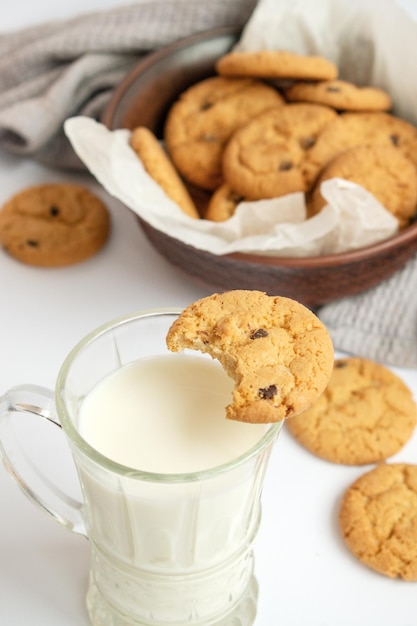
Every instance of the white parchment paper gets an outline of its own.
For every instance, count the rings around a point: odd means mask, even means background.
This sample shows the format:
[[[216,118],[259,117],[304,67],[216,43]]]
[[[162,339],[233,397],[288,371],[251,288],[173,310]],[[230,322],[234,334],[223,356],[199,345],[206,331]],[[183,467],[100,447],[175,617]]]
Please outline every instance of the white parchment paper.
[[[297,193],[275,199],[241,203],[233,217],[225,222],[216,223],[205,220],[194,220],[185,215],[150,177],[129,145],[129,130],[109,131],[101,124],[87,117],[74,117],[65,122],[65,131],[77,154],[105,189],[155,228],[190,245],[220,255],[235,252],[243,252],[277,256],[313,256],[347,251],[386,239],[398,230],[397,220],[370,194],[358,185],[339,179],[329,180],[322,184],[322,193],[328,204],[318,215],[306,220],[304,194]],[[417,58],[417,24],[409,14],[392,0],[321,0],[317,2],[310,0],[261,0],[244,30],[236,48],[241,50],[272,49],[284,48],[305,54],[321,54],[334,61],[339,67],[340,77],[361,84],[380,86],[389,92],[394,102],[394,113],[417,125],[417,80],[412,68],[412,60]]]

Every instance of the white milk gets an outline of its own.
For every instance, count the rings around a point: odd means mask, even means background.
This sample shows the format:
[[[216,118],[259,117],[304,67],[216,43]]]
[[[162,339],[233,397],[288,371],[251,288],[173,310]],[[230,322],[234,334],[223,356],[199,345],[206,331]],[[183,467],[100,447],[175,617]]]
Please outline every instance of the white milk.
[[[79,430],[84,439],[93,447],[109,458],[122,464],[148,472],[167,473],[184,473],[200,471],[225,463],[245,452],[254,445],[266,431],[265,425],[246,424],[225,419],[225,407],[231,400],[233,383],[217,362],[196,356],[169,355],[146,358],[125,366],[103,380],[87,396],[80,407]]]
[[[168,355],[152,357],[124,366],[97,385],[81,403],[79,432],[93,447],[119,463],[144,471],[162,473],[166,476],[143,475],[133,471],[111,471],[91,462],[87,455],[79,454],[77,464],[86,504],[85,508],[92,547],[91,577],[87,603],[93,623],[98,625],[157,624],[223,624],[222,618],[236,607],[250,585],[253,570],[252,543],[258,529],[262,484],[270,451],[270,445],[227,471],[211,471],[198,476],[179,477],[178,473],[200,471],[226,463],[250,449],[266,431],[268,427],[228,421],[225,417],[225,405],[231,401],[232,384],[217,362],[201,356]],[[240,624],[252,623],[253,616],[246,610],[247,616]],[[120,615],[136,615],[135,620]]]

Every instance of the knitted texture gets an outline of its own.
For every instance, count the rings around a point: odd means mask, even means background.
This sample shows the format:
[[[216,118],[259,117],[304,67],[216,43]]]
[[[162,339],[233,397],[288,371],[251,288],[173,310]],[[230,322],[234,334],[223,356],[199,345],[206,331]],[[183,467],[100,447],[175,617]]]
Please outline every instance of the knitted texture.
[[[257,0],[151,0],[107,11],[86,14],[72,19],[48,23],[13,33],[0,36],[0,147],[18,154],[28,155],[55,166],[70,167],[79,165],[62,131],[62,125],[66,118],[80,114],[98,118],[109,98],[113,89],[133,66],[146,54],[191,34],[223,26],[243,26],[251,15]]]
[[[356,296],[345,298],[327,305],[320,310],[318,315],[329,330],[336,348],[343,351],[391,365],[400,367],[417,368],[417,255],[405,267],[375,287]]]

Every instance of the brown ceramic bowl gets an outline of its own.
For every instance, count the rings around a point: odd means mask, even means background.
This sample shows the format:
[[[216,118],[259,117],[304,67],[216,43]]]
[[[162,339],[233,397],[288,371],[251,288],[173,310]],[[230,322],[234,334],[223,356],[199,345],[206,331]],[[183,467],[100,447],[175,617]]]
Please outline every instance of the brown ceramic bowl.
[[[272,295],[283,295],[297,300],[311,307],[316,307],[342,297],[356,294],[374,286],[401,268],[417,251],[417,221],[394,237],[375,245],[346,253],[316,257],[298,258],[276,258],[237,253],[223,256],[217,256],[186,244],[155,229],[139,218],[143,231],[158,251],[172,263],[188,274],[219,290],[236,289],[260,289]],[[168,109],[181,92],[192,84],[214,74],[214,64],[217,58],[229,50],[238,39],[239,32],[229,28],[205,32],[182,40],[149,55],[135,67],[115,90],[101,120],[109,129],[128,128],[143,125],[152,129],[158,137],[162,138],[164,121]]]

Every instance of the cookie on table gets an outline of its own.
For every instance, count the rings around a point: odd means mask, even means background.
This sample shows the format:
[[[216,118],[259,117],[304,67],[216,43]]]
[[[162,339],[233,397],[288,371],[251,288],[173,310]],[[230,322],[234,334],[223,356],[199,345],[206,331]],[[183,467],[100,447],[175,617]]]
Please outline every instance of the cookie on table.
[[[314,403],[326,387],[333,367],[333,349],[331,340],[325,326],[311,311],[296,301],[283,297],[267,295],[261,291],[234,290],[223,293],[214,294],[189,305],[172,325],[167,336],[167,347],[174,352],[187,348],[207,353],[219,360],[226,372],[236,382],[231,404],[226,407],[226,417],[233,420],[255,423],[277,422],[295,415],[306,409]]]
[[[328,162],[344,150],[363,144],[394,146],[405,156],[410,159],[417,169],[417,127],[391,114],[383,112],[348,112],[339,114],[323,131],[317,139],[316,143],[308,153],[305,168],[306,174],[309,184],[313,184],[318,175]]]
[[[304,170],[304,165],[309,151],[325,128],[337,115],[336,111],[329,107],[315,104],[293,103],[264,112],[236,132],[229,141],[223,154],[223,173],[225,181],[235,192],[249,200],[256,200],[276,197],[299,191],[304,192],[308,190]]]
[[[232,51],[222,56],[216,63],[215,68],[218,73],[223,76],[255,77],[260,78],[273,79],[333,80],[338,76],[338,68],[333,62],[321,56],[311,55],[304,55],[285,50],[261,50],[259,51]]]
[[[169,110],[164,129],[164,137],[168,151],[174,164],[183,177],[189,182],[205,189],[214,190],[223,182],[221,162],[224,146],[235,130],[266,109],[283,106],[284,100],[276,89],[257,80],[229,78],[214,76],[194,84],[184,92]]]
[[[409,224],[412,217],[417,213],[417,170],[412,162],[395,147],[387,145],[363,145],[344,151],[328,163],[318,178],[311,196],[308,200],[308,215],[315,215],[322,209],[326,202],[321,193],[320,186],[323,181],[336,177],[350,181],[362,186],[375,196],[378,201],[393,215],[398,219],[399,227],[403,228]]]
[[[352,357],[352,358],[337,359],[328,385],[324,392],[314,405],[304,413],[288,421],[287,427],[299,443],[312,453],[321,458],[334,463],[349,465],[361,465],[379,462],[388,458],[397,453],[411,437],[415,429],[417,421],[417,408],[410,390],[402,380],[386,367],[370,360]]]
[[[228,184],[223,183],[212,195],[209,200],[206,213],[205,218],[209,220],[218,222],[228,220],[235,212],[236,208],[240,202],[244,201],[244,198],[232,190]]]
[[[19,192],[7,201],[0,212],[0,243],[11,256],[26,264],[45,267],[56,267],[74,264],[89,258],[100,250],[107,241],[110,231],[110,216],[107,208],[103,202],[85,187],[73,184],[59,183],[52,183],[27,188]]]
[[[297,82],[288,87],[285,91],[285,96],[288,101],[293,102],[311,102],[330,106],[340,111],[387,111],[391,109],[392,103],[390,95],[385,91],[379,88],[367,86],[361,87],[347,81],[337,80],[330,81],[308,82]]]
[[[395,464],[381,464],[360,477],[345,491],[339,512],[339,522],[341,533],[348,548],[363,564],[388,577],[401,579],[405,581],[417,581],[417,465],[402,463]]]
[[[146,171],[162,188],[170,199],[174,201],[186,215],[192,218],[199,219],[199,213],[188,191],[172,163],[152,131],[145,127],[137,127],[132,132],[130,139],[130,145],[141,161]]]

